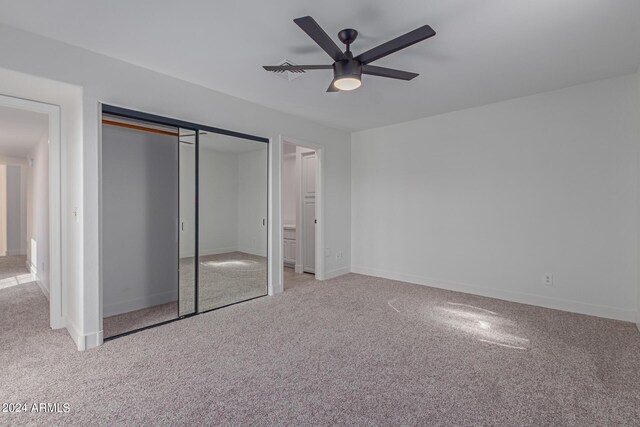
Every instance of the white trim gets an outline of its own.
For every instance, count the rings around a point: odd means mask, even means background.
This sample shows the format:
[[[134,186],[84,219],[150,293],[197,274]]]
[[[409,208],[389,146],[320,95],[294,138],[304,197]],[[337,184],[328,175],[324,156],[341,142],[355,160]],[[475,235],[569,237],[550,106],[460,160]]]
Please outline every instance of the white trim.
[[[334,278],[350,273],[351,271],[350,267],[344,267],[338,269],[326,272],[325,273],[325,280],[333,279]]]
[[[5,156],[0,154],[0,164],[8,165],[12,165],[27,166],[28,164],[27,159],[19,157],[17,157]]]
[[[69,333],[76,344],[78,351],[84,351],[91,348],[96,347],[103,343],[103,335],[102,331],[97,332],[87,335],[83,335],[79,330],[77,326],[72,322],[70,318],[66,318],[66,327]]]
[[[237,251],[245,254],[263,257],[267,257],[267,252],[263,250],[252,248],[238,248]]]
[[[175,290],[167,291],[122,301],[108,304],[103,307],[103,312],[104,318],[133,311],[139,310],[179,300],[178,299],[178,291],[176,288]]]
[[[39,287],[49,302],[51,301],[49,289],[45,285],[38,273],[37,267],[35,265],[31,264],[29,260],[26,261],[26,266],[30,273],[33,279]]]
[[[281,216],[276,220],[274,213],[275,204],[273,202],[275,196],[281,197],[281,187],[278,194],[274,191],[274,181],[281,182],[281,155],[282,145],[280,140],[275,148],[271,137],[269,138],[267,167],[267,243],[267,295],[271,296],[283,291],[282,279],[283,271],[273,269],[274,263],[274,258],[280,264],[283,256],[282,251],[282,240],[279,240],[280,247],[276,249],[273,244],[274,226],[282,227]],[[279,234],[282,238],[282,231],[280,230]]]
[[[217,255],[222,254],[233,252],[237,252],[239,251],[244,252],[235,247],[226,247],[228,248],[223,248],[203,249],[200,251],[199,256]],[[195,252],[193,250],[188,252],[183,252],[180,257],[181,259],[193,257],[195,256]]]
[[[316,207],[316,218],[317,220],[315,242],[315,276],[316,280],[326,280],[325,269],[325,238],[324,191],[325,183],[324,179],[325,175],[325,148],[323,145],[282,135],[278,137],[278,153],[283,153],[283,142],[310,149],[315,150],[316,154],[316,195],[315,199]],[[279,190],[280,198],[280,203],[282,206],[282,161],[279,161],[280,186]],[[284,265],[281,259],[277,259],[277,264],[280,271],[280,277],[282,278],[284,274]],[[280,231],[279,247],[282,248],[283,244],[283,235]],[[278,224],[281,228],[282,220],[282,208],[281,206]],[[296,265],[296,272],[298,272],[298,265]],[[283,284],[281,283],[281,292],[283,289]],[[297,246],[301,243],[297,241]]]
[[[27,254],[26,250],[18,249],[16,250],[7,250],[5,255],[8,256],[23,256],[27,255]]]
[[[51,104],[4,95],[0,95],[0,106],[2,106],[47,114],[49,118],[49,249],[49,262],[50,326],[54,329],[64,328],[66,324],[64,317],[63,296],[66,290],[62,277],[62,250],[61,231],[62,227],[61,208],[61,200],[66,194],[66,190],[62,188],[62,169],[61,165],[62,159],[61,117],[60,106]]]
[[[43,282],[36,276],[35,279],[37,280],[35,280],[37,284],[47,299],[49,302],[50,300],[50,295],[49,290],[45,287]]]
[[[66,318],[66,327],[69,333],[76,344],[78,350],[83,352],[86,348],[86,344],[84,339],[77,326],[73,322],[70,318]]]
[[[633,321],[635,317],[635,311],[601,305],[596,305],[575,301],[517,292],[502,290],[467,284],[458,283],[423,277],[354,266],[350,269],[354,273],[417,284],[442,289],[460,292],[519,303],[576,313],[624,321]]]

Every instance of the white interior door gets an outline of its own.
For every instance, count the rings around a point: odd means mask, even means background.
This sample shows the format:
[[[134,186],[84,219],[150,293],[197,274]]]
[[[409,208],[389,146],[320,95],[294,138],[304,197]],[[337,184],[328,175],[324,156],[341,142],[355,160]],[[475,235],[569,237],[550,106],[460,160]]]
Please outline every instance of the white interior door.
[[[302,184],[303,240],[303,271],[313,273],[315,273],[315,234],[316,212],[315,206],[316,178],[316,155],[314,151],[302,154]]]

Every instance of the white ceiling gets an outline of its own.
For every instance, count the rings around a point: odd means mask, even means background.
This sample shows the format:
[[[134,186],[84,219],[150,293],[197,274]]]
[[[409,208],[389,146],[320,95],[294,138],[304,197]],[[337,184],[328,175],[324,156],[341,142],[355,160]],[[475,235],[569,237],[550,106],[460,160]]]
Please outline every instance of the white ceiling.
[[[0,155],[12,157],[26,157],[30,151],[44,134],[48,133],[48,116],[45,114],[32,112],[24,110],[0,106]]]
[[[392,2],[385,0],[266,1],[262,0],[107,1],[87,0],[0,0],[1,22],[127,61],[245,99],[338,128],[356,130],[380,126],[601,79],[636,72],[640,61],[640,1],[636,0],[409,0]],[[352,48],[356,54],[424,24],[430,24],[438,34],[434,37],[374,63],[420,73],[411,83],[364,75],[362,88],[350,93],[325,94],[332,77],[329,70],[312,71],[290,83],[265,71],[260,66],[274,64],[285,58],[300,64],[329,64],[333,62],[291,20],[304,15],[312,15],[332,37],[345,27],[353,27],[362,33]]]

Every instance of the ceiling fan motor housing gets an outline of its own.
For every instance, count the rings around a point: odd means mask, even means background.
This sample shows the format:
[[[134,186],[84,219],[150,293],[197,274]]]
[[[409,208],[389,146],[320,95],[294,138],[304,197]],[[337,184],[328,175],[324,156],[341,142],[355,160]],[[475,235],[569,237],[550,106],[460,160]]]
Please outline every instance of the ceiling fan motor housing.
[[[337,61],[333,64],[334,72],[334,80],[341,78],[350,77],[354,77],[360,80],[362,72],[362,64],[358,60],[354,59],[346,59],[344,60]]]

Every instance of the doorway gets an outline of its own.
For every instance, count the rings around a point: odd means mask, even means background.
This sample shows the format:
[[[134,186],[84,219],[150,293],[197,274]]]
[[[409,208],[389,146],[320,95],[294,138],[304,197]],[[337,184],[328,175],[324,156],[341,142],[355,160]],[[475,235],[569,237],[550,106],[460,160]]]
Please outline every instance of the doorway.
[[[0,95],[0,304],[14,305],[23,301],[31,301],[33,305],[22,310],[34,310],[34,318],[48,319],[47,323],[53,328],[63,327],[60,251],[51,250],[60,246],[60,138],[59,106]],[[42,312],[35,313],[36,306],[42,307]]]
[[[320,191],[321,187],[319,150],[299,141],[283,138],[281,163],[282,171],[282,227],[283,243],[282,247],[283,259],[283,282],[285,290],[290,289],[298,284],[320,279],[323,262],[323,253],[319,230],[320,209],[321,203]]]

